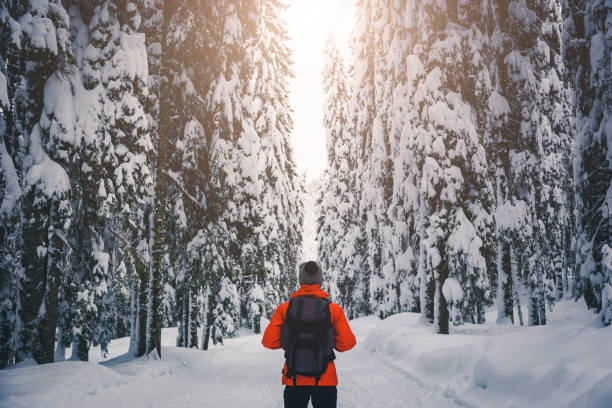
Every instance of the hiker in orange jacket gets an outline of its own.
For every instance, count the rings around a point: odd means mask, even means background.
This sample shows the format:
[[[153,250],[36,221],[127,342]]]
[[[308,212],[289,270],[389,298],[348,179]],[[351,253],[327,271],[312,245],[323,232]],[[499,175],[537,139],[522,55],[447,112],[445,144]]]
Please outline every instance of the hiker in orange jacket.
[[[305,408],[312,397],[313,408],[336,408],[338,381],[334,361],[329,361],[323,373],[318,377],[295,374],[289,375],[287,362],[284,363],[282,382],[285,386],[284,395],[285,408]],[[300,265],[299,278],[300,287],[298,291],[292,294],[290,298],[307,297],[327,300],[330,296],[320,288],[323,279],[321,270],[316,262],[310,261]],[[331,328],[333,332],[333,348],[339,352],[348,351],[356,345],[356,339],[350,328],[342,308],[337,304],[329,302],[329,315],[331,322]],[[285,302],[277,307],[263,336],[262,343],[264,347],[271,349],[281,349],[281,337],[290,302]]]

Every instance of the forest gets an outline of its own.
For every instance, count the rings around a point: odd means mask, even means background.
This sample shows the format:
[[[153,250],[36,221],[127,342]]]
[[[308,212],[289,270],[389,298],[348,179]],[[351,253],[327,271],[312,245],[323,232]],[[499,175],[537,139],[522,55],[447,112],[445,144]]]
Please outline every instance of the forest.
[[[440,333],[449,333],[449,324],[484,323],[485,309],[496,307],[498,323],[544,325],[554,304],[562,298],[584,298],[587,307],[599,312],[602,325],[612,322],[611,164],[609,146],[612,140],[610,54],[612,42],[612,4],[602,1],[532,0],[510,1],[423,1],[359,2],[352,42],[353,57],[346,65],[332,37],[328,43],[323,85],[326,92],[325,123],[328,135],[328,168],[321,185],[318,231],[319,258],[332,277],[330,291],[352,316],[375,314],[383,318],[399,312],[417,312]],[[521,302],[526,302],[528,316],[523,316]]]
[[[208,348],[209,339],[217,343],[233,336],[239,325],[253,326],[296,286],[295,269],[301,243],[301,207],[298,199],[303,183],[296,171],[288,136],[292,125],[287,99],[290,53],[284,42],[286,34],[278,20],[280,2],[188,1],[79,1],[13,0],[0,3],[0,100],[2,104],[1,176],[2,226],[0,235],[2,307],[0,325],[1,367],[32,357],[41,364],[63,358],[64,348],[72,344],[73,358],[87,360],[89,347],[100,345],[104,351],[111,339],[131,335],[134,354],[160,353],[160,328],[181,325],[178,346]]]
[[[2,0],[0,12],[0,369],[28,360],[45,363],[64,360],[70,346],[73,360],[87,360],[92,346],[105,352],[113,339],[129,336],[133,356],[162,355],[161,328],[177,327],[176,346],[206,350],[235,336],[242,326],[259,333],[263,322],[297,287],[297,266],[303,259],[306,181],[297,171],[290,137],[293,129],[289,82],[292,62],[282,0]],[[402,312],[416,312],[441,335],[464,323],[483,324],[486,310],[495,307],[498,324],[545,325],[549,313],[560,299],[583,299],[603,327],[612,323],[612,150],[611,82],[612,4],[606,0],[357,0],[350,56],[345,62],[331,35],[325,50],[326,65],[322,76],[328,167],[317,186],[316,240],[326,288],[351,319],[371,315],[383,318]]]

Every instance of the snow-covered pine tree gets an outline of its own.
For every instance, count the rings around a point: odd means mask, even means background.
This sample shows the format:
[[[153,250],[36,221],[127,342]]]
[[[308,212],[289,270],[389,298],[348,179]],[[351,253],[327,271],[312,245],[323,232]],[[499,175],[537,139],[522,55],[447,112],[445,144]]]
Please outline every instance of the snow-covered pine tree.
[[[401,82],[404,74],[405,38],[402,4],[380,1],[375,6],[374,22],[374,48],[376,52],[374,63],[375,100],[377,112],[372,131],[380,127],[381,135],[373,134],[372,144],[369,148],[372,155],[368,164],[370,176],[369,187],[363,186],[362,199],[375,203],[373,214],[377,224],[376,243],[369,248],[375,248],[376,257],[380,257],[380,265],[373,270],[370,289],[372,306],[382,317],[400,311],[400,285],[398,274],[400,270],[396,261],[403,252],[396,238],[395,221],[393,217],[394,161],[397,141],[399,122],[403,121],[403,113],[395,111],[397,94],[402,92]],[[374,196],[368,197],[376,190],[380,190]],[[375,137],[383,137],[377,143]]]
[[[201,313],[202,305],[201,292],[205,282],[211,277],[214,266],[207,263],[207,252],[211,249],[208,244],[210,238],[200,229],[195,237],[188,243],[187,248],[188,267],[186,269],[186,274],[182,278],[183,282],[181,286],[182,294],[181,299],[184,304],[180,329],[180,335],[183,346],[189,348],[198,348],[198,330],[202,323]]]
[[[482,252],[482,227],[490,223],[491,187],[488,180],[485,152],[482,145],[483,129],[478,126],[475,111],[481,107],[483,90],[477,87],[484,64],[478,51],[486,46],[485,35],[474,21],[465,19],[464,15],[472,10],[465,4],[455,6],[427,3],[414,5],[414,34],[412,49],[415,54],[409,60],[413,65],[410,77],[417,78],[413,100],[417,115],[413,125],[415,155],[420,157],[421,164],[417,168],[416,178],[420,197],[418,214],[415,221],[420,239],[419,276],[421,283],[421,314],[429,320],[431,311],[428,305],[433,300],[433,320],[438,333],[448,333],[448,312],[446,294],[457,294],[446,288],[445,281],[449,277],[476,292],[484,292],[488,289],[487,268]],[[482,296],[471,296],[470,314],[473,320],[481,320],[484,307]],[[463,308],[464,298],[451,300]]]
[[[153,147],[149,132],[148,123],[143,107],[145,101],[147,74],[147,57],[143,34],[138,31],[140,24],[140,16],[134,3],[121,4],[118,10],[118,18],[122,23],[120,35],[122,48],[115,56],[118,60],[113,62],[116,67],[122,67],[117,74],[117,82],[109,81],[110,98],[115,104],[115,118],[110,122],[115,124],[115,129],[109,132],[114,143],[119,164],[115,172],[116,191],[120,210],[118,228],[127,238],[124,255],[129,255],[140,282],[139,295],[139,331],[136,355],[142,355],[151,349],[151,323],[153,316],[153,302],[152,295],[156,295],[156,304],[159,304],[159,279],[152,280],[151,269],[150,239],[152,232],[152,207],[153,181],[151,175],[151,161],[153,153]],[[151,292],[153,282],[158,283],[155,293]]]
[[[89,64],[90,60],[84,51],[89,43],[88,28],[78,7],[74,6],[70,8],[70,28],[74,37],[80,39],[72,44],[75,60],[74,75],[69,76],[69,81],[58,81],[55,87],[59,105],[71,103],[75,122],[70,131],[74,133],[74,147],[68,172],[73,185],[71,197],[74,209],[74,218],[68,237],[72,250],[70,271],[63,283],[60,301],[61,312],[59,332],[62,338],[58,343],[56,352],[57,358],[64,358],[63,347],[73,342],[73,357],[88,360],[88,350],[95,336],[104,351],[113,334],[113,320],[110,316],[113,302],[112,294],[113,286],[110,274],[110,248],[113,244],[105,238],[105,229],[112,215],[114,192],[112,169],[109,164],[113,162],[112,147],[108,139],[103,137],[101,121],[103,92],[102,87],[96,87],[100,81],[91,76],[98,71]],[[66,143],[66,137],[54,137],[49,141],[60,146]],[[48,128],[52,131],[58,127],[53,125]],[[55,120],[52,111],[49,120]]]
[[[575,296],[584,298],[588,307],[597,310],[604,325],[612,324],[612,273],[609,262],[604,264],[604,259],[609,261],[609,251],[611,232],[611,213],[612,181],[610,135],[612,131],[610,72],[610,45],[612,6],[609,1],[597,0],[567,0],[566,4],[568,15],[565,25],[566,46],[564,55],[570,70],[575,99],[576,128],[574,170],[574,179],[577,191],[578,226],[577,261],[579,268],[575,277]]]
[[[19,141],[16,158],[26,150],[29,156],[17,161],[25,175],[23,182],[23,194],[20,200],[23,211],[21,264],[25,268],[19,296],[20,300],[19,319],[20,341],[17,359],[34,358],[38,363],[52,362],[54,358],[55,335],[58,322],[58,296],[60,283],[68,267],[67,260],[70,249],[66,238],[71,219],[72,209],[70,202],[70,181],[65,169],[52,158],[67,159],[63,146],[49,144],[49,123],[43,111],[54,112],[58,101],[52,85],[58,78],[59,72],[68,68],[71,57],[71,46],[68,31],[68,16],[64,8],[59,4],[42,1],[23,4],[12,10],[18,13],[19,28],[12,27],[21,32],[20,54],[17,61],[24,74],[19,84],[20,94],[13,106],[16,135]],[[62,107],[55,112],[62,116],[59,123],[67,127],[55,129],[59,137],[73,134],[74,125],[70,110],[60,112]],[[70,100],[63,102],[70,104]]]
[[[354,165],[351,155],[351,139],[349,123],[348,106],[349,97],[347,81],[343,60],[334,39],[330,33],[326,44],[325,55],[325,67],[323,73],[323,87],[326,97],[323,116],[327,137],[327,147],[328,165],[321,189],[317,237],[319,258],[322,269],[326,275],[326,280],[330,280],[331,293],[332,299],[337,299],[344,308],[352,310],[352,299],[355,283],[352,271],[346,268],[348,260],[347,255],[352,255],[351,250],[350,232],[354,224],[354,192],[351,180],[351,171]]]
[[[83,56],[84,84],[87,89],[101,88],[101,112],[98,133],[109,149],[103,160],[106,172],[111,182],[110,191],[113,195],[111,216],[106,229],[110,234],[108,248],[111,257],[110,280],[118,278],[121,263],[125,264],[129,273],[138,283],[138,291],[131,296],[139,296],[136,304],[137,322],[132,333],[136,355],[145,354],[150,337],[147,321],[149,307],[148,290],[150,282],[150,264],[149,241],[152,183],[150,165],[153,146],[148,131],[148,123],[143,107],[146,84],[147,60],[143,34],[138,32],[141,18],[134,3],[121,3],[110,1],[101,1],[93,6],[93,12],[84,5],[80,9],[83,16],[89,15],[89,42]],[[96,290],[92,285],[88,285],[91,290]]]
[[[223,339],[235,337],[238,328],[240,324],[240,301],[237,290],[236,285],[232,283],[228,277],[224,276],[221,280],[218,291],[215,296],[215,300],[214,321],[212,325],[212,337],[214,344],[219,343],[223,344]]]
[[[218,322],[222,319],[224,327],[239,327],[238,321],[229,321],[240,317],[228,310],[227,314],[217,302],[225,300],[218,296],[221,282],[225,282],[225,293],[240,280],[240,250],[241,244],[238,240],[238,229],[243,218],[241,202],[244,197],[245,180],[240,161],[241,155],[238,141],[242,131],[243,107],[240,76],[241,66],[244,57],[243,40],[244,31],[242,19],[246,18],[239,2],[228,0],[214,3],[211,12],[211,19],[214,23],[212,42],[216,48],[215,68],[212,74],[210,90],[206,95],[206,107],[209,117],[204,129],[208,139],[210,175],[206,207],[206,229],[216,232],[210,235],[211,243],[216,249],[205,255],[212,257],[205,263],[213,264],[218,253],[224,254],[226,258],[210,279],[211,286],[210,295],[214,297],[212,304],[212,320],[207,321],[207,325],[213,324],[212,338],[215,343],[221,340],[220,336],[227,335],[234,336],[234,330],[218,330]]]
[[[389,229],[389,221],[387,216],[388,194],[389,189],[388,178],[391,173],[388,165],[389,161],[388,139],[383,126],[383,117],[376,116],[372,125],[370,138],[364,148],[367,152],[367,159],[363,166],[364,178],[361,188],[360,210],[362,214],[367,241],[366,264],[370,271],[369,294],[369,305],[368,309],[377,314],[382,318],[396,310],[397,294],[392,292],[396,288],[392,286],[394,278],[394,265],[388,254],[386,238],[390,238]],[[395,300],[388,304],[390,295]]]
[[[159,1],[145,2],[141,1],[139,5],[143,19],[142,31],[144,32],[147,50],[148,68],[147,85],[149,92],[145,108],[156,154],[154,172],[154,198],[151,252],[152,260],[150,282],[150,301],[149,314],[147,322],[150,339],[147,343],[147,354],[154,349],[161,358],[161,332],[164,311],[162,308],[164,292],[162,292],[167,281],[167,270],[168,265],[165,261],[168,251],[168,225],[167,221],[168,205],[167,201],[170,163],[170,153],[171,111],[173,103],[171,96],[169,78],[167,78],[167,59],[172,58],[165,46],[167,37],[168,29],[164,16],[172,15],[177,6],[176,2],[170,1],[163,2]]]
[[[9,112],[8,98],[0,98],[3,114],[0,118],[0,175],[0,271],[0,295],[3,299],[0,305],[0,369],[15,363],[17,340],[15,329],[17,321],[17,305],[21,270],[20,253],[21,249],[18,238],[20,229],[18,200],[21,195],[21,189],[12,157],[8,153],[4,142],[5,130],[5,113]]]
[[[201,313],[201,293],[206,284],[215,280],[219,271],[210,262],[212,251],[210,245],[215,242],[215,230],[206,231],[206,234],[201,228],[183,249],[184,253],[177,254],[179,262],[174,265],[178,272],[177,279],[178,299],[182,306],[181,310],[180,331],[181,345],[188,347],[198,347],[198,328],[203,325]],[[207,180],[202,178],[201,169],[206,156],[206,151],[204,145],[206,141],[202,124],[192,117],[185,125],[183,137],[175,153],[183,153],[180,171],[175,180],[180,183],[185,192],[184,196],[189,197],[187,208],[190,220],[183,226],[177,225],[175,238],[179,241],[174,243],[178,251],[186,234],[190,234],[190,230],[198,227],[203,228],[204,216],[203,207],[206,199],[203,188]]]
[[[30,152],[32,163],[26,176],[26,184],[22,198],[23,214],[26,221],[22,228],[23,249],[22,254],[22,263],[25,269],[19,297],[21,301],[20,316],[23,325],[21,329],[21,346],[17,360],[33,357],[38,363],[54,362],[55,336],[58,320],[58,293],[61,280],[68,267],[67,263],[69,248],[66,244],[66,237],[72,214],[70,203],[70,182],[64,169],[57,163],[51,160],[42,147],[40,128],[37,124],[30,136]]]
[[[570,126],[568,119],[569,105],[560,52],[560,6],[557,0],[542,2],[501,2],[496,5],[497,27],[493,42],[496,46],[497,74],[495,80],[496,92],[491,99],[493,116],[492,128],[499,139],[492,143],[492,153],[496,154],[497,170],[498,291],[499,321],[513,318],[513,308],[518,299],[519,280],[526,283],[528,293],[529,324],[546,324],[545,305],[555,300],[555,279],[562,290],[563,269],[568,264],[562,259],[569,252],[568,231],[571,227],[571,189],[569,181],[570,166],[569,159]]]
[[[252,3],[245,11],[249,13],[244,32],[246,62],[243,67],[241,76],[247,77],[246,87],[243,91],[243,128],[239,142],[240,150],[245,164],[241,170],[244,180],[251,185],[243,188],[245,196],[253,202],[245,207],[254,212],[250,221],[253,236],[252,245],[259,249],[255,265],[262,283],[266,300],[265,315],[270,318],[273,308],[290,294],[297,286],[295,270],[302,241],[301,236],[303,213],[302,199],[299,195],[303,188],[301,180],[297,174],[289,140],[293,125],[289,103],[289,78],[294,75],[291,70],[291,51],[287,45],[288,35],[281,13],[287,6],[277,0],[260,0]],[[250,285],[255,284],[254,280],[250,278]]]
[[[413,151],[407,146],[412,132],[407,131],[411,126],[411,117],[414,117],[414,110],[408,109],[414,90],[414,66],[407,58],[411,42],[408,33],[410,10],[411,4],[393,3],[389,5],[389,31],[382,37],[384,52],[388,57],[382,60],[386,67],[386,75],[382,78],[389,83],[382,88],[385,93],[385,106],[392,164],[393,191],[390,198],[388,215],[393,225],[388,245],[392,254],[395,271],[392,284],[394,293],[389,296],[396,296],[399,311],[419,312],[419,288],[416,274],[418,262],[418,249],[416,237],[415,224],[418,197],[414,179],[416,162]]]
[[[412,131],[418,120],[417,109],[407,109],[412,103],[416,86],[416,81],[423,77],[423,65],[415,55],[406,55],[408,50],[401,52],[401,59],[406,62],[399,67],[404,71],[396,74],[401,82],[393,95],[392,115],[394,119],[391,128],[393,136],[393,191],[390,207],[390,213],[394,223],[393,230],[393,250],[395,261],[399,294],[399,306],[401,311],[409,311],[418,312],[422,311],[419,290],[420,283],[426,283],[418,277],[419,267],[420,241],[419,236],[420,228],[418,223],[419,217],[419,194],[417,183],[419,169],[422,165],[422,155],[418,154],[419,147],[416,136],[416,132]],[[407,38],[398,33],[397,42],[409,43]],[[411,24],[408,20],[404,24]]]
[[[355,28],[351,40],[351,45],[353,56],[350,71],[351,81],[353,82],[349,107],[350,116],[354,122],[354,142],[357,146],[355,154],[357,165],[356,173],[359,181],[355,188],[358,194],[356,202],[356,219],[358,219],[359,232],[355,241],[355,257],[350,268],[359,273],[358,284],[353,295],[355,315],[357,316],[371,313],[370,290],[370,278],[372,271],[366,255],[370,244],[367,238],[366,229],[367,214],[363,211],[368,207],[362,203],[363,188],[361,175],[363,174],[368,155],[366,146],[371,140],[372,126],[376,112],[376,106],[374,102],[374,60],[375,52],[374,47],[373,8],[370,0],[361,0],[355,5],[356,9]]]
[[[168,157],[167,170],[168,174],[166,198],[170,217],[166,222],[170,257],[172,261],[172,276],[167,276],[175,291],[176,314],[179,325],[179,335],[176,345],[189,347],[190,333],[193,347],[197,346],[197,331],[190,332],[189,327],[202,325],[199,313],[191,305],[191,294],[200,293],[205,270],[195,265],[187,250],[190,239],[194,241],[205,224],[206,186],[209,178],[207,141],[203,126],[207,121],[207,113],[203,100],[210,87],[210,75],[214,52],[211,48],[209,6],[198,1],[165,3],[164,18],[167,33],[162,44],[163,77],[162,88],[167,81],[167,99],[160,101],[159,161],[163,152]],[[162,152],[163,138],[167,138],[167,151]]]
[[[261,319],[265,310],[265,303],[264,294],[262,289],[260,285],[256,282],[253,286],[248,295],[247,318],[250,322],[248,324],[253,330],[257,334],[261,333]]]
[[[538,217],[544,224],[546,249],[548,262],[545,266],[546,292],[547,303],[551,304],[568,293],[568,270],[573,268],[575,257],[571,241],[574,235],[573,214],[573,203],[572,162],[573,121],[570,89],[566,80],[566,70],[562,54],[562,24],[561,5],[559,0],[550,0],[546,2],[531,2],[537,17],[536,29],[538,37],[533,58],[538,86],[536,102],[541,113],[540,123],[535,124],[539,129],[536,133],[539,145],[539,159],[542,172],[543,188],[538,196],[537,209]]]
[[[267,47],[275,45],[269,37],[266,17],[270,19],[269,1],[255,1],[241,4],[238,12],[242,31],[242,44],[234,44],[231,48],[238,47],[245,60],[240,62],[238,77],[241,82],[237,89],[239,95],[241,124],[236,127],[235,156],[241,164],[235,169],[238,179],[236,197],[237,212],[238,216],[234,223],[238,244],[235,261],[239,271],[234,277],[240,299],[240,308],[242,317],[247,317],[249,308],[249,294],[258,280],[264,281],[271,263],[267,262],[268,253],[267,248],[268,243],[276,238],[272,235],[265,235],[265,218],[270,225],[277,221],[274,217],[266,217],[262,203],[266,161],[261,142],[264,134],[274,127],[275,116],[261,117],[267,114],[269,88],[270,74],[277,75],[275,68],[268,66],[276,51]],[[250,328],[252,321],[247,318],[245,322]]]
[[[14,363],[18,345],[18,335],[16,331],[17,315],[17,304],[21,271],[21,246],[19,241],[20,229],[20,212],[19,199],[21,195],[21,186],[15,163],[17,159],[16,151],[19,145],[18,135],[14,130],[15,125],[14,121],[13,106],[15,96],[16,84],[10,81],[15,79],[19,73],[14,71],[9,76],[9,71],[15,68],[16,56],[19,51],[14,33],[19,31],[20,27],[9,13],[8,3],[1,3],[0,9],[0,151],[0,296],[3,300],[0,304],[0,369]],[[7,144],[13,145],[13,154],[8,153]]]

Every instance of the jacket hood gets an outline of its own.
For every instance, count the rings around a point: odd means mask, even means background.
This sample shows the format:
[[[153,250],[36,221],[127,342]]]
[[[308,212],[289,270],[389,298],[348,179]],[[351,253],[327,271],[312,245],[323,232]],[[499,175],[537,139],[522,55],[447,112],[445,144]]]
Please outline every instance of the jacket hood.
[[[329,296],[326,292],[321,289],[319,284],[305,284],[300,286],[299,290],[292,294],[291,297],[292,298],[299,296],[310,296],[318,298],[329,298]]]

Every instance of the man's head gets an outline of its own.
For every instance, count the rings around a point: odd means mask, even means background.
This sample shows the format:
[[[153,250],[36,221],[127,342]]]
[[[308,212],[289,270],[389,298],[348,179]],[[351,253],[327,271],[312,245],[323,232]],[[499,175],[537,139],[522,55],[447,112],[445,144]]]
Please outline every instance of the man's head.
[[[308,261],[300,265],[299,272],[299,285],[316,284],[322,285],[323,279],[321,270],[316,262],[312,261]]]

